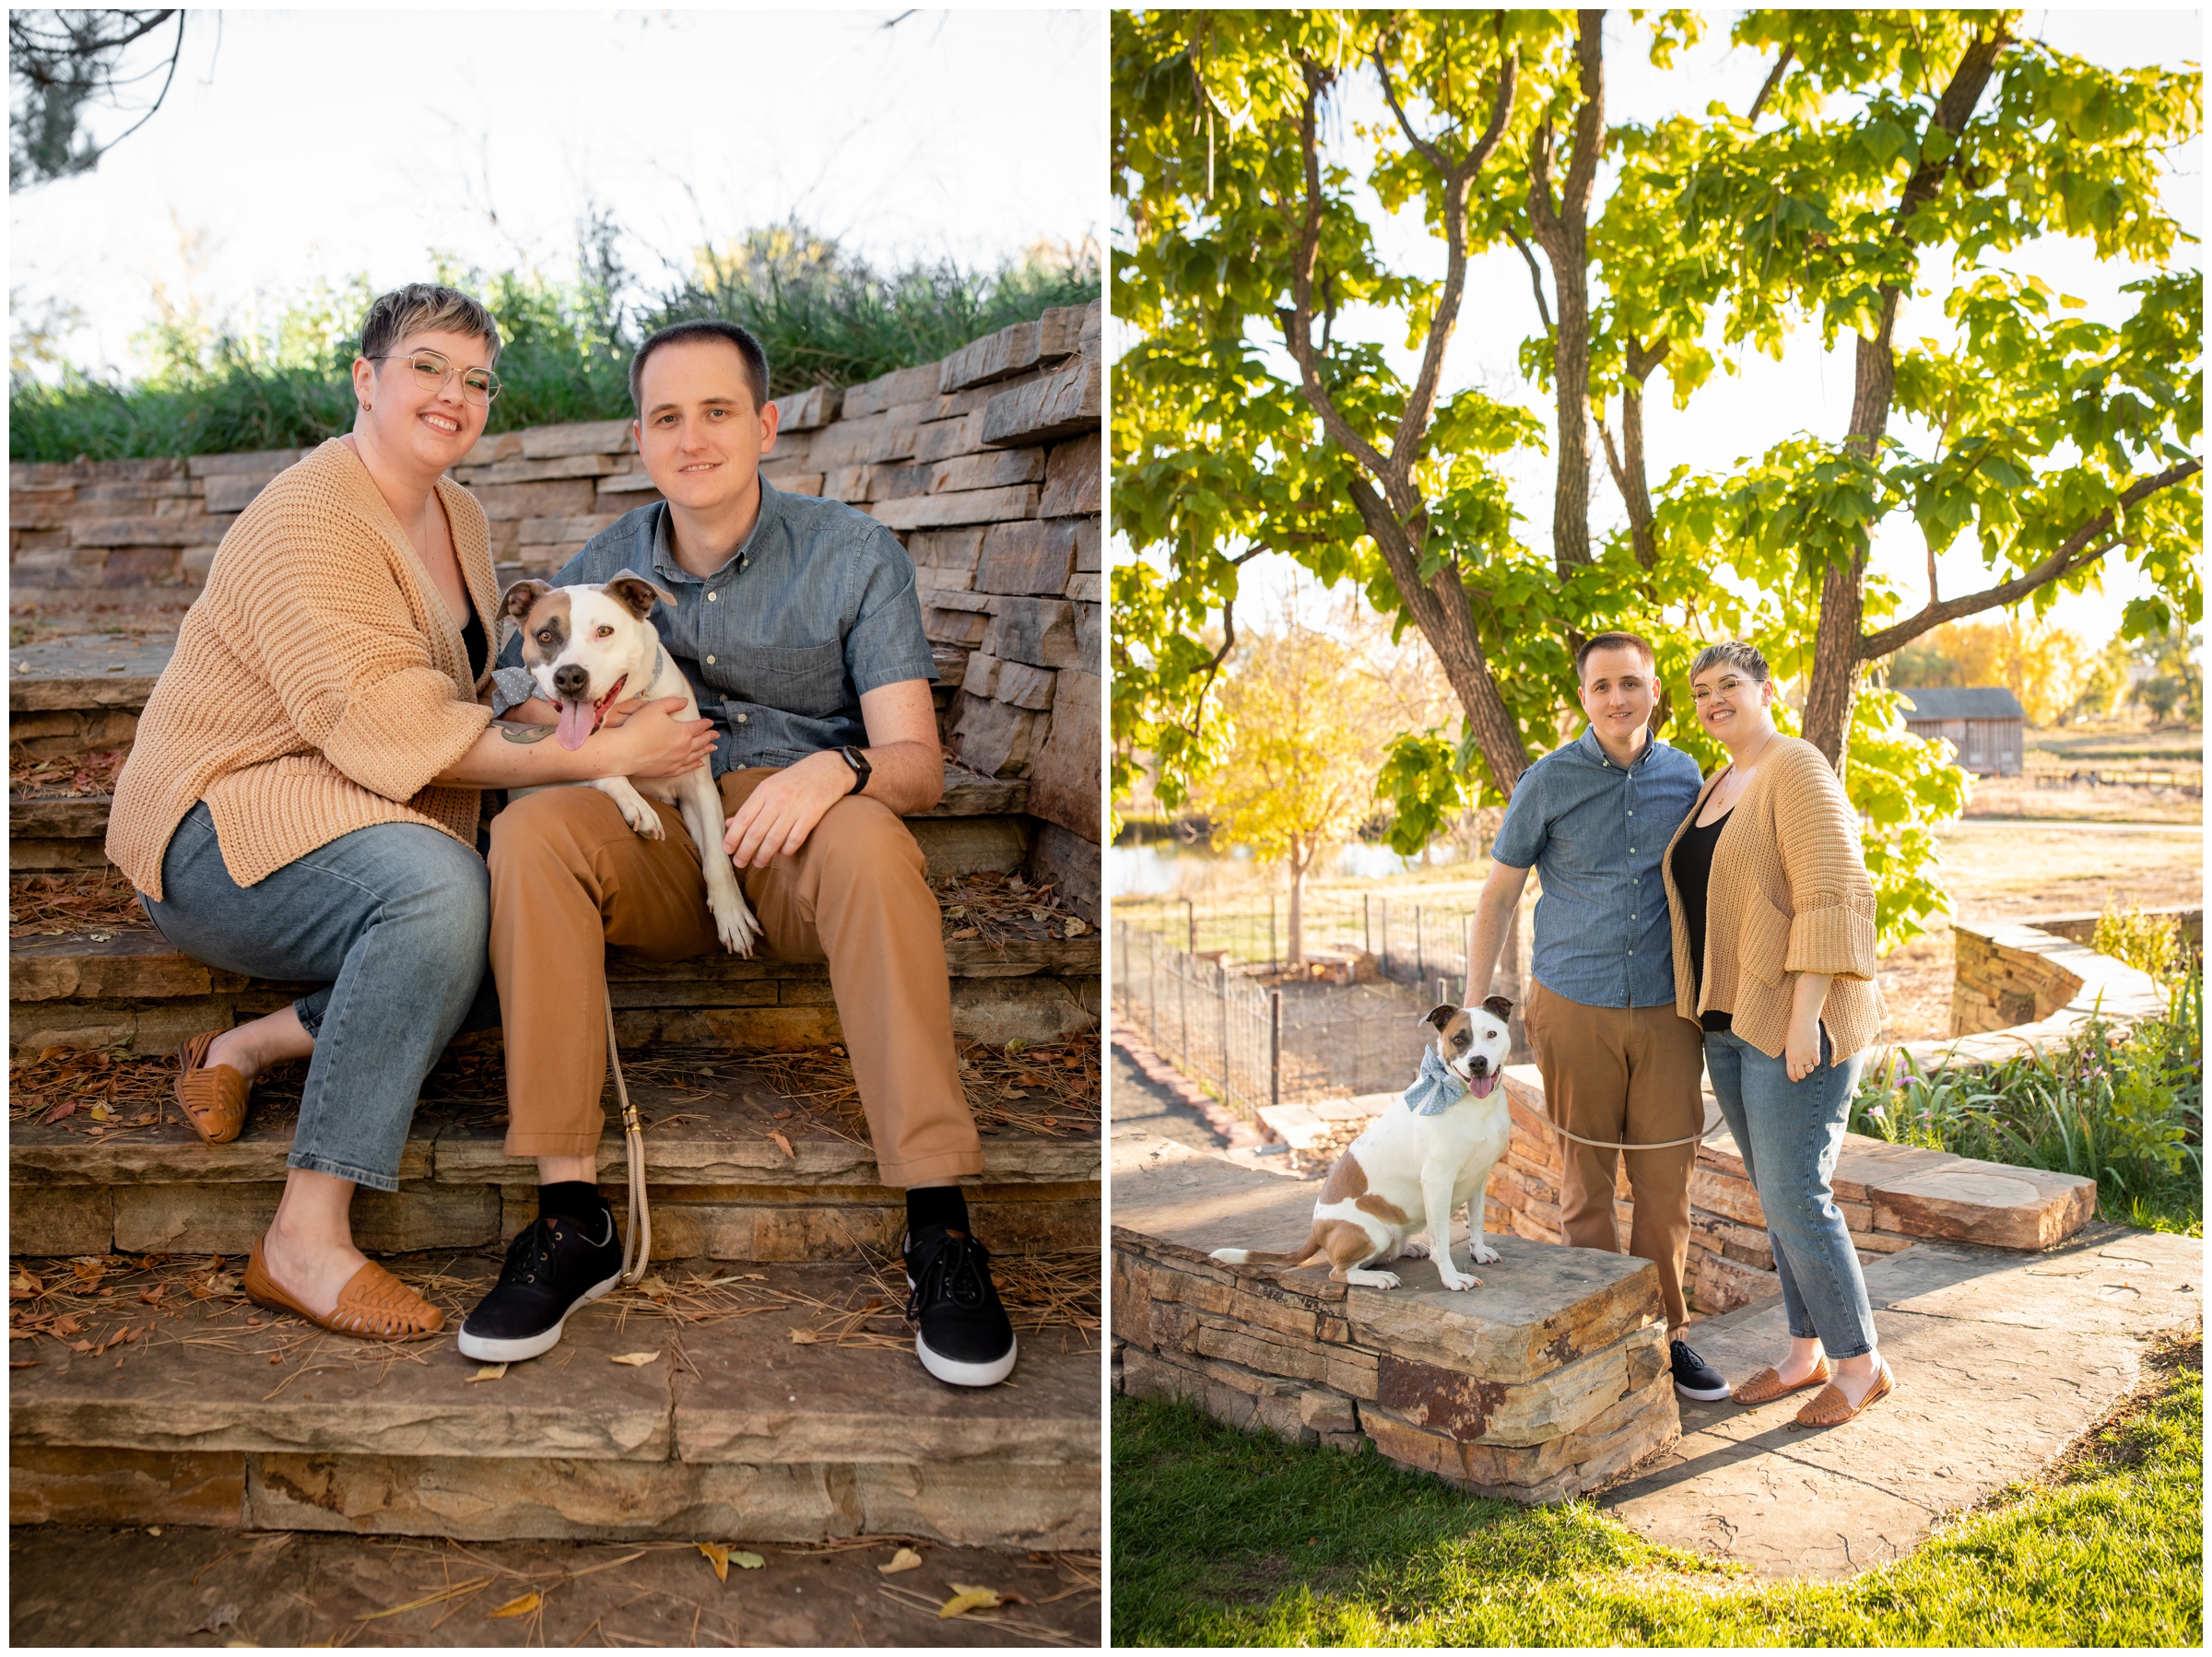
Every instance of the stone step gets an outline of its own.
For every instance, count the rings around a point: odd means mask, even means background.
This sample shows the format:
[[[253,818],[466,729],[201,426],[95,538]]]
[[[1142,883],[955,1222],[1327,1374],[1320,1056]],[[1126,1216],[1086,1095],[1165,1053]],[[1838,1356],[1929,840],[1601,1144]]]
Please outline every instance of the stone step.
[[[1034,837],[1034,823],[1022,814],[1027,798],[1028,782],[983,778],[947,765],[945,794],[935,807],[904,818],[926,858],[930,878],[985,872],[1010,873],[1024,866]],[[112,796],[22,797],[10,794],[10,872],[24,874],[102,867],[107,862],[102,845]]]
[[[743,1063],[719,1052],[664,1049],[629,1055],[625,1079],[645,1122],[654,1257],[774,1261],[847,1259],[895,1245],[905,1218],[902,1192],[883,1185],[841,1059],[822,1052],[766,1055]],[[11,1093],[21,1116],[9,1123],[10,1252],[48,1256],[147,1251],[242,1254],[266,1225],[281,1187],[296,1125],[300,1069],[293,1066],[256,1091],[244,1131],[229,1145],[206,1146],[174,1116],[161,1065],[148,1065],[161,1121],[112,1131],[80,1111],[54,1123],[32,1119],[49,1108],[37,1066],[18,1070]],[[1094,1245],[1100,1228],[1100,1111],[1096,1065],[1085,1044],[1064,1052],[969,1050],[966,1077],[983,1146],[985,1172],[965,1187],[979,1227],[996,1248],[1061,1248]],[[353,1211],[356,1240],[371,1252],[489,1246],[506,1240],[535,1216],[535,1162],[504,1154],[504,1082],[495,1054],[455,1052],[429,1078],[402,1156],[399,1193],[358,1192]],[[611,1087],[598,1175],[619,1210],[627,1205],[627,1162]],[[1049,1061],[1072,1081],[1015,1086]],[[133,1122],[149,1107],[131,1105],[121,1119]]]
[[[182,953],[148,927],[142,925],[10,938],[10,1046],[18,1059],[58,1044],[146,1052],[172,1052],[189,1035],[276,1009],[311,987],[223,971]],[[738,958],[721,952],[680,961],[654,961],[618,949],[610,954],[608,978],[622,1046],[719,1044],[735,1048],[838,1044],[844,1040],[825,966],[818,963]],[[1100,934],[1088,927],[1077,937],[947,938],[955,1034],[968,1040],[1050,1042],[1099,1028]]]
[[[1096,1545],[1100,1534],[1100,1334],[1015,1305],[1022,1352],[1009,1385],[972,1391],[938,1384],[920,1370],[901,1316],[904,1288],[859,1265],[774,1265],[735,1273],[705,1261],[673,1266],[574,1315],[554,1352],[485,1380],[447,1334],[407,1346],[354,1341],[251,1306],[202,1262],[126,1271],[99,1294],[65,1262],[19,1261],[11,1297],[10,1480],[13,1522],[171,1523],[456,1537],[745,1538],[799,1542],[893,1533],[975,1545],[1072,1548]],[[415,1257],[396,1267],[446,1310],[451,1330],[498,1274],[493,1260]],[[1052,1263],[1015,1260],[1000,1255],[1002,1287]],[[76,1330],[25,1334],[65,1313]]]

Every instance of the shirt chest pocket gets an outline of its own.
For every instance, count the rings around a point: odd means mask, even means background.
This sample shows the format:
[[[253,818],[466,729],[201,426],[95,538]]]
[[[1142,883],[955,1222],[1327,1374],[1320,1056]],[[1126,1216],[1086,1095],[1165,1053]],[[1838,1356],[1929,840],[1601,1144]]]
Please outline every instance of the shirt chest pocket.
[[[810,718],[827,718],[838,712],[845,701],[846,679],[842,643],[835,640],[814,646],[738,646],[725,664],[732,691],[737,699]]]

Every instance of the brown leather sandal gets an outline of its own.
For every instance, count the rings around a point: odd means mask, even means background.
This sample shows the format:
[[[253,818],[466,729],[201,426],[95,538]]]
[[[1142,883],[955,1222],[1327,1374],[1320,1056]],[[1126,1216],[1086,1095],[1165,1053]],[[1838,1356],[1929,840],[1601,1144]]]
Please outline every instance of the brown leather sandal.
[[[331,1332],[371,1339],[401,1340],[425,1338],[442,1328],[443,1313],[375,1263],[367,1261],[344,1286],[328,1318],[319,1317],[290,1298],[269,1275],[264,1262],[262,1240],[255,1240],[241,1284],[247,1297],[259,1305],[291,1312]]]
[[[209,1046],[219,1031],[207,1031],[189,1039],[179,1051],[180,1072],[173,1090],[186,1122],[209,1145],[229,1143],[237,1137],[242,1127],[252,1084],[231,1065],[203,1066]]]
[[[1733,1401],[1741,1405],[1753,1407],[1771,1403],[1793,1393],[1830,1381],[1831,1371],[1824,1354],[1805,1380],[1793,1385],[1783,1383],[1777,1369],[1769,1366],[1734,1388],[1732,1393]]]
[[[1895,1379],[1886,1360],[1877,1360],[1877,1375],[1857,1405],[1853,1407],[1839,1386],[1831,1383],[1802,1409],[1794,1419],[1794,1427],[1826,1428],[1840,1426],[1853,1420],[1866,1408],[1894,1390]]]

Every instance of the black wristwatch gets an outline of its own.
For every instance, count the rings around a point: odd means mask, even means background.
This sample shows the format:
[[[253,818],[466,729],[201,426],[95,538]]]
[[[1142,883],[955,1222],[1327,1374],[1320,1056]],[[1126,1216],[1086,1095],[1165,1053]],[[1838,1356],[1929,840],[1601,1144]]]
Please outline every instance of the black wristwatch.
[[[872,770],[869,760],[859,748],[850,746],[843,746],[837,750],[855,773],[855,781],[849,793],[856,794],[865,791]]]

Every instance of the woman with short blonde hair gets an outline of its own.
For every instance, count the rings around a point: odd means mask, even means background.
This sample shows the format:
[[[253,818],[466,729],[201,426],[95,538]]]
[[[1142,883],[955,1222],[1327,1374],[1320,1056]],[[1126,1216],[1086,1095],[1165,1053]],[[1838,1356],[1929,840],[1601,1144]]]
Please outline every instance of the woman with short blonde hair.
[[[1733,1389],[1736,1402],[1754,1406],[1826,1382],[1795,1419],[1802,1426],[1839,1425],[1892,1390],[1896,1381],[1878,1353],[1870,1306],[1855,1250],[1830,1185],[1860,1069],[1883,1021],[1875,976],[1876,903],[1853,815],[1834,770],[1814,745],[1780,734],[1774,723],[1775,687],[1763,655],[1747,643],[1710,645],[1692,662],[1691,694],[1698,720],[1729,753],[1675,835],[1662,865],[1674,935],[1677,1013],[1702,1027],[1711,1084],[1761,1203],[1792,1339],[1786,1357]]]
[[[372,303],[352,369],[357,423],[270,482],[229,527],[148,703],[117,783],[105,847],[165,937],[186,954],[235,973],[321,985],[276,1013],[185,1042],[176,1093],[188,1124],[210,1144],[237,1137],[254,1078],[273,1063],[310,1060],[283,1198],[244,1275],[249,1296],[339,1332],[387,1339],[429,1335],[442,1314],[354,1247],[347,1215],[356,1185],[393,1192],[421,1080],[465,1020],[488,1028],[499,1017],[486,969],[489,886],[477,840],[481,789],[620,775],[673,775],[704,759],[712,728],[672,723],[665,701],[571,751],[535,740],[550,726],[492,725],[496,595],[486,516],[473,497],[442,475],[477,442],[498,391],[499,329],[480,303],[449,288],[415,283]]]

